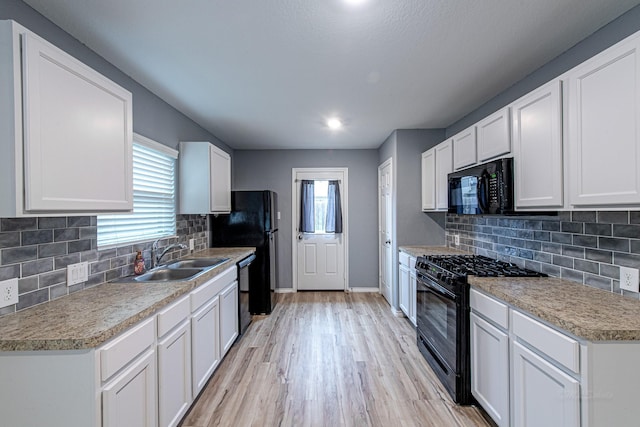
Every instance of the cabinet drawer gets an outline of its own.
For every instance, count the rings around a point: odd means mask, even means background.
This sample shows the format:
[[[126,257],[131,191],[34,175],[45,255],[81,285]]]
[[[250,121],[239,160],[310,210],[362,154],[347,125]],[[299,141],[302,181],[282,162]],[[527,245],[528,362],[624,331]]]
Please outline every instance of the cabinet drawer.
[[[473,289],[470,289],[470,305],[473,310],[494,322],[501,327],[508,330],[508,309],[507,305],[499,301]]]
[[[105,381],[125,366],[148,348],[154,344],[155,337],[154,316],[138,325],[125,332],[100,349],[101,380]]]
[[[218,294],[229,284],[237,279],[237,268],[235,264],[233,266],[216,276],[208,282],[195,289],[191,294],[191,312],[195,311],[205,303]]]
[[[579,343],[575,340],[517,311],[513,311],[512,318],[513,333],[517,336],[567,368],[576,373],[580,373],[579,358]]]
[[[189,297],[185,296],[177,302],[162,310],[158,314],[157,319],[158,323],[157,328],[157,336],[162,337],[163,336],[188,317],[190,313],[190,304]]]
[[[409,266],[409,260],[410,256],[406,253],[401,251],[399,254],[399,263],[403,265]]]

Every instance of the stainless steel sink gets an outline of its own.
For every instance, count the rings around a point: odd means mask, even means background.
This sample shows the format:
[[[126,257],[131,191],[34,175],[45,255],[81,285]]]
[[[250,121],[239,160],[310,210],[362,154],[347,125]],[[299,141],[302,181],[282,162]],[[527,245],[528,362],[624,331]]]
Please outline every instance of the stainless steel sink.
[[[155,269],[134,278],[135,281],[142,282],[156,282],[179,281],[184,281],[192,279],[207,270],[202,268],[169,268],[164,267]]]
[[[192,259],[185,259],[176,261],[171,263],[167,265],[167,268],[172,269],[201,268],[213,268],[219,265],[224,263],[230,259],[228,258],[194,258]]]
[[[119,279],[118,282],[158,282],[181,281],[187,281],[193,279],[201,274],[210,270],[228,261],[230,258],[197,258],[178,260],[162,266],[157,267],[139,276],[131,276]]]

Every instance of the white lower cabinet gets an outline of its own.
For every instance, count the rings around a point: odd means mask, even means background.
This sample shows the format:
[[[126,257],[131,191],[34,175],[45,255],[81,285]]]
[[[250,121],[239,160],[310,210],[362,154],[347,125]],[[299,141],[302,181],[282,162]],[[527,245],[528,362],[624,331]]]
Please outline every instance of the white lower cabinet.
[[[546,324],[514,307],[472,287],[470,294],[471,364],[472,394],[498,426],[524,427],[529,426],[637,426],[640,413],[636,391],[640,378],[640,372],[632,368],[640,358],[640,341],[580,341],[559,328]]]
[[[409,281],[409,267],[400,263],[399,266],[399,307],[408,317],[410,312]]]
[[[404,252],[399,252],[399,305],[404,314],[408,317],[414,326],[416,326],[416,301],[417,297],[416,290],[416,277],[415,268],[416,258],[410,256]]]
[[[580,386],[579,381],[568,375],[552,364],[517,342],[513,342],[512,346],[513,400],[513,425],[525,427],[543,426],[547,427],[558,426],[566,427],[575,426],[580,426]]]
[[[413,265],[414,267],[409,270],[409,293],[410,297],[409,304],[409,319],[415,327],[417,324],[417,306],[417,279],[415,267],[415,259],[413,259]]]
[[[235,281],[220,293],[220,339],[222,356],[224,357],[234,343],[239,333],[238,302],[238,282]]]
[[[158,383],[159,405],[159,426],[177,426],[180,421],[189,408],[192,401],[191,374],[191,332],[189,322],[185,321],[175,332],[158,342]]]
[[[158,356],[158,399],[159,427],[176,426],[189,408],[192,401],[191,372],[191,341],[190,310],[189,297],[187,296],[168,307],[162,310],[157,314],[158,322],[157,328],[158,334],[157,352]]]
[[[102,395],[103,427],[116,427],[129,426],[152,427],[157,426],[156,369],[156,356],[155,351],[149,350],[138,360],[111,381],[103,388]]]
[[[220,361],[219,328],[219,317],[220,310],[219,301],[219,297],[216,296],[200,310],[194,314],[191,321],[192,333],[192,379],[193,395],[197,396],[202,389]]]
[[[471,383],[472,394],[495,422],[498,426],[503,427],[509,426],[509,340],[508,333],[491,324],[472,312],[470,316],[471,328],[470,332],[471,348],[471,370],[472,374]]]
[[[218,366],[223,355],[221,341],[226,354],[238,335],[238,302],[237,269],[234,265],[148,318],[143,320],[96,348],[77,350],[45,351],[0,351],[0,402],[0,425],[63,427],[159,427],[177,426],[197,396]]]

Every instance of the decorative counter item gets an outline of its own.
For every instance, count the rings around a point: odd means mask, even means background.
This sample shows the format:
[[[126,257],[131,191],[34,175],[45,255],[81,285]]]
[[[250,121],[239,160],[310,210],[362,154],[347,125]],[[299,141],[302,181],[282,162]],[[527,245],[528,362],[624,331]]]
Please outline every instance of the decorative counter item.
[[[145,263],[141,251],[137,251],[137,254],[135,258],[134,265],[134,272],[136,275],[140,275],[144,273],[145,271]]]

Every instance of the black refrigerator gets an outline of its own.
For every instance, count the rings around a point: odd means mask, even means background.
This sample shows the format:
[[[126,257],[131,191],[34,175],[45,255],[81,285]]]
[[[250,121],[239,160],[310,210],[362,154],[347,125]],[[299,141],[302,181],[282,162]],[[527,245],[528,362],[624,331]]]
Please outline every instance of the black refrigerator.
[[[249,268],[249,309],[252,314],[270,314],[275,305],[275,292],[277,278],[277,195],[274,191],[231,191],[231,214],[210,215],[210,247],[256,247],[256,258]]]

